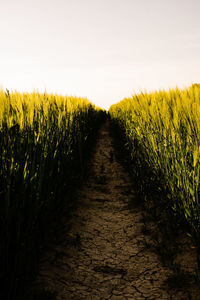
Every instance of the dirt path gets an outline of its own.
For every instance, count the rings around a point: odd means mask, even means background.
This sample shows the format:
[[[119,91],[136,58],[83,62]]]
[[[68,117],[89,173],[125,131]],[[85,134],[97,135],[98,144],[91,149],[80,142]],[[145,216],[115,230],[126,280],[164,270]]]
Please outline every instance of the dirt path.
[[[93,299],[132,299],[137,300],[150,299],[198,299],[191,296],[188,291],[179,290],[174,291],[168,288],[165,282],[171,271],[163,267],[156,254],[147,247],[148,239],[142,232],[143,225],[141,208],[134,204],[134,193],[129,175],[115,159],[112,140],[109,134],[109,126],[108,122],[103,125],[97,142],[96,151],[92,163],[91,174],[83,188],[78,195],[78,206],[69,222],[62,229],[62,237],[58,237],[57,245],[42,259],[40,271],[37,281],[41,287],[55,293],[57,299]]]

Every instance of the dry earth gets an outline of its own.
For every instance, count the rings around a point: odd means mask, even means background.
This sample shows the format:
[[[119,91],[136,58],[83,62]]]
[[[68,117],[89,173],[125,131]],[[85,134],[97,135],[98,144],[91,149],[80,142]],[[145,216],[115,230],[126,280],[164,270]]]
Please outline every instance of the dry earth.
[[[109,299],[118,300],[125,299],[144,300],[162,299],[199,300],[198,288],[193,286],[177,288],[171,288],[167,283],[168,277],[172,276],[172,271],[162,265],[161,261],[155,252],[148,246],[151,237],[143,233],[143,214],[142,209],[137,203],[129,174],[124,169],[115,158],[112,138],[109,133],[109,124],[107,121],[101,128],[92,162],[90,175],[81,189],[78,193],[78,203],[77,208],[73,210],[70,220],[66,221],[55,238],[56,242],[41,259],[40,270],[36,286],[43,290],[50,291],[57,300],[66,299]]]

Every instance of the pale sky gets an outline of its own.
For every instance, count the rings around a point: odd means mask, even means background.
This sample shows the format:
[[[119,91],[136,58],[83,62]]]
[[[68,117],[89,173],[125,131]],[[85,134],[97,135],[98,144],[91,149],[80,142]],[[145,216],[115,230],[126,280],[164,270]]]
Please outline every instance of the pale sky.
[[[4,88],[21,91],[30,91],[37,89],[41,92],[46,91],[66,95],[85,96],[94,103],[104,108],[142,90],[157,90],[161,88],[186,87],[194,83],[200,82],[200,0],[31,0],[0,0],[0,85]]]

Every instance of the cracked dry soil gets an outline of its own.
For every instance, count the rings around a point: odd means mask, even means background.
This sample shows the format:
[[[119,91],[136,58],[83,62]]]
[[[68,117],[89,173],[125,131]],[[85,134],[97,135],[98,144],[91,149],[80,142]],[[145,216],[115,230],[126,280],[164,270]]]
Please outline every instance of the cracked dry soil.
[[[148,237],[142,233],[142,208],[137,205],[134,199],[134,192],[129,174],[124,169],[115,158],[112,138],[109,133],[109,123],[105,122],[100,130],[91,166],[90,174],[85,183],[78,192],[77,207],[73,209],[70,219],[65,222],[56,238],[56,245],[52,246],[41,259],[40,270],[36,285],[41,289],[51,292],[57,300],[66,299],[110,299],[114,300],[129,299],[139,300],[148,299],[170,299],[195,300],[200,299],[196,293],[192,294],[190,290],[174,290],[169,288],[166,283],[167,278],[171,275],[171,271],[163,266],[158,257],[147,245]]]

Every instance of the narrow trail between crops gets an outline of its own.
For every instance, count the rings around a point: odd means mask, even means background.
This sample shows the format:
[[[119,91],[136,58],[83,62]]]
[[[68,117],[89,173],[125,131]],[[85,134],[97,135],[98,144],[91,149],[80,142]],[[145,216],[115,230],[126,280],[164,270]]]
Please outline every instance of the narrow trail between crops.
[[[62,228],[56,238],[58,242],[41,258],[40,271],[37,281],[38,285],[54,294],[57,300],[64,299],[111,299],[115,300],[128,299],[141,300],[146,299],[150,300],[157,299],[198,299],[190,295],[189,291],[171,289],[167,286],[166,281],[171,271],[163,267],[157,255],[147,247],[148,237],[142,233],[143,220],[142,208],[138,205],[134,195],[134,190],[129,175],[115,158],[113,142],[109,132],[109,123],[107,120],[100,130],[93,159],[91,163],[91,170],[88,178],[78,194],[78,205],[73,211],[70,218]]]

